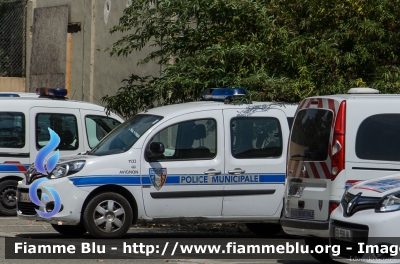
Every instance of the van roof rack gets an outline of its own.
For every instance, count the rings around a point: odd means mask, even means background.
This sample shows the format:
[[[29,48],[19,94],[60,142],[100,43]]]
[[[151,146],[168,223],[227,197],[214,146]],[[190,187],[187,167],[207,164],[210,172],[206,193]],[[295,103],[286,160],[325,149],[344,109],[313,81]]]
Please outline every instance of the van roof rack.
[[[353,88],[349,89],[347,93],[350,94],[379,94],[379,90],[378,90],[371,88],[364,87],[361,87],[357,88]]]

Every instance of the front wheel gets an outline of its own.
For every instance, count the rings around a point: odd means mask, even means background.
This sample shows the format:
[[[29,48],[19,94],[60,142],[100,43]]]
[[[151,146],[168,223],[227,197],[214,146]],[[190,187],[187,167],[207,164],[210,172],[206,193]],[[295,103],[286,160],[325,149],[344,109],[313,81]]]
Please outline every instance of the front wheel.
[[[282,231],[282,229],[281,225],[277,224],[263,223],[245,223],[246,227],[252,232],[260,236],[266,236],[266,237],[275,235],[280,232]]]
[[[59,233],[65,236],[71,237],[76,236],[80,236],[86,233],[87,232],[85,227],[82,225],[70,226],[72,225],[61,225],[51,224],[54,229]]]
[[[16,214],[16,195],[18,182],[15,180],[6,180],[0,183],[0,215],[7,216],[15,216]]]
[[[83,221],[85,228],[92,236],[102,238],[113,238],[120,237],[126,234],[130,227],[132,222],[133,214],[132,209],[128,201],[122,196],[115,193],[108,192],[99,194],[91,199],[84,210]]]

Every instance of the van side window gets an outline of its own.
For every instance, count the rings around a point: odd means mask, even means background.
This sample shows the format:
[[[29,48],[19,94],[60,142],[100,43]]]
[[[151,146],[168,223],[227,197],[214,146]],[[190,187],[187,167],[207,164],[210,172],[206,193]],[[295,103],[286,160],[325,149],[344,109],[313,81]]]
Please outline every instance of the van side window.
[[[360,125],[357,132],[355,148],[357,157],[361,159],[392,161],[400,161],[400,114],[378,114],[366,118]]]
[[[112,130],[120,124],[120,122],[114,119],[109,117],[92,115],[89,115],[85,116],[85,121],[87,138],[88,138],[89,147],[92,148],[97,145],[98,142],[106,135]]]
[[[165,149],[163,156],[155,158],[157,161],[178,160],[209,159],[213,159],[216,155],[217,138],[216,127],[216,121],[213,119],[203,119],[201,120],[194,120],[173,125],[164,129],[154,136],[151,142],[162,142]]]
[[[231,152],[233,157],[237,159],[262,158],[276,158],[282,156],[282,135],[280,123],[278,119],[269,117],[240,117],[231,119]]]
[[[19,112],[0,112],[0,148],[23,148],[25,145],[25,117],[23,113]]]
[[[38,149],[47,145],[50,139],[50,135],[48,129],[50,128],[57,133],[60,138],[60,143],[58,147],[59,150],[74,150],[78,149],[79,145],[79,141],[77,125],[77,120],[75,115],[65,114],[43,113],[39,113],[36,117],[36,145]]]

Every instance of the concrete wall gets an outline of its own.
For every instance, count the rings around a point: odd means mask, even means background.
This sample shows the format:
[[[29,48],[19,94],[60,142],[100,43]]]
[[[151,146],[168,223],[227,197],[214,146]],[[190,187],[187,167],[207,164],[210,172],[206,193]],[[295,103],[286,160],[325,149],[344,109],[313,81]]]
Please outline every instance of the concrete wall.
[[[11,77],[0,77],[0,92],[25,92],[26,83],[25,82],[25,78]]]
[[[29,87],[64,87],[66,84],[66,58],[67,44],[68,12],[69,9],[67,5],[62,6],[38,8],[34,8],[34,24],[32,28],[32,41],[29,82]]]
[[[68,23],[81,22],[81,31],[76,33],[71,33],[72,41],[70,75],[70,98],[73,99],[92,102],[100,104],[100,99],[105,95],[114,95],[117,91],[119,87],[123,86],[122,80],[127,78],[132,74],[145,75],[158,75],[160,68],[154,63],[147,64],[143,66],[137,66],[137,61],[145,56],[148,50],[144,49],[141,52],[133,53],[127,57],[110,56],[109,52],[103,51],[122,36],[122,34],[115,34],[111,35],[109,31],[113,26],[118,24],[119,19],[130,0],[29,0],[27,8],[27,38],[26,42],[27,52],[27,78],[29,78],[31,55],[32,40],[31,29],[33,12],[34,8],[46,7],[62,5],[69,6]],[[37,87],[27,87],[26,91],[34,92]]]

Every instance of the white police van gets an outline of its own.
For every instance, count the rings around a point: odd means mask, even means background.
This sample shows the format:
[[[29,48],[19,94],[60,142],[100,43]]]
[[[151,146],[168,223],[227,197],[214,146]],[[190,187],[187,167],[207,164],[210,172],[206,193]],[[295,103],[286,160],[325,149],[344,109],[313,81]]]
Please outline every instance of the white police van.
[[[35,173],[34,167],[27,173],[27,177],[18,187],[19,197],[18,201],[19,217],[25,219],[49,221],[57,231],[66,235],[88,233],[96,237],[120,237],[127,232],[131,224],[147,222],[244,222],[254,232],[266,234],[278,233],[281,229],[278,223],[281,214],[285,177],[285,163],[289,125],[297,107],[296,105],[254,102],[247,104],[235,104],[235,99],[232,103],[209,101],[202,101],[165,106],[147,110],[136,115],[114,130],[89,153],[63,159],[47,177],[48,181],[42,185],[36,186],[32,178]],[[226,101],[234,95],[246,93],[242,88],[219,88],[205,92],[205,97],[218,98]],[[46,192],[46,187],[51,187],[58,193],[56,198],[41,197],[42,207],[32,203],[28,192],[39,195]],[[47,218],[39,217],[35,209],[41,212],[54,212],[58,197],[61,204],[59,212]]]
[[[0,93],[0,215],[16,215],[16,203],[15,198],[18,181],[24,178],[24,174],[34,160],[38,151],[49,142],[49,127],[59,134],[61,141],[58,147],[61,156],[71,155],[90,150],[109,132],[124,120],[113,114],[107,117],[103,107],[91,103],[68,100],[65,99],[66,89],[52,89],[40,88],[36,96],[32,93]]]
[[[400,174],[396,174],[364,181],[360,181],[348,189],[343,196],[339,207],[332,212],[330,220],[330,244],[341,247],[339,261],[347,263],[354,262],[355,259],[362,259],[368,263],[400,263],[399,247],[400,243],[400,231],[398,227],[398,223],[400,216]]]
[[[367,180],[392,174],[400,169],[400,96],[396,94],[379,94],[379,91],[371,88],[352,88],[345,94],[310,97],[303,100],[300,104],[295,117],[289,141],[289,147],[287,161],[287,182],[285,194],[285,210],[280,222],[285,232],[292,235],[306,236],[305,243],[311,246],[329,243],[329,223],[330,215],[339,205],[346,188],[359,181]],[[324,254],[311,253],[313,257],[325,263],[331,260],[328,252]],[[367,209],[371,205],[365,206],[360,204],[360,210]],[[340,220],[336,225],[340,227]]]

